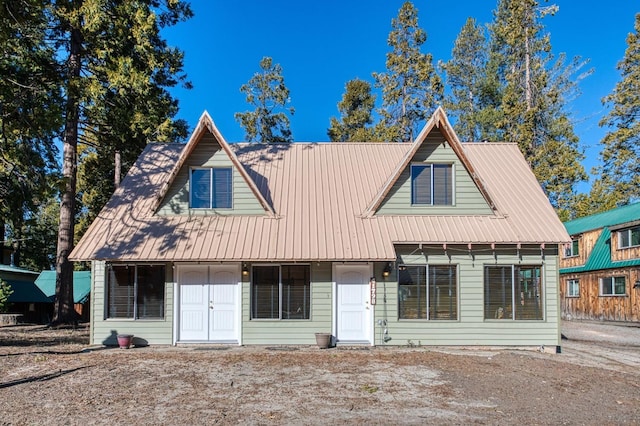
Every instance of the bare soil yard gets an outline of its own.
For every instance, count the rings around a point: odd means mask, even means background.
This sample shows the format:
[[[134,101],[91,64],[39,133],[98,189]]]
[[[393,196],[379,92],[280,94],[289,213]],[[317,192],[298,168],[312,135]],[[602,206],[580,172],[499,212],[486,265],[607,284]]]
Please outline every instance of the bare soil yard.
[[[410,348],[335,348],[323,350],[312,347],[230,347],[206,346],[133,348],[128,350],[87,347],[88,330],[48,329],[37,326],[0,327],[0,424],[260,424],[595,424],[640,424],[640,328],[574,323],[564,323],[562,355],[510,349],[479,349],[418,347]]]

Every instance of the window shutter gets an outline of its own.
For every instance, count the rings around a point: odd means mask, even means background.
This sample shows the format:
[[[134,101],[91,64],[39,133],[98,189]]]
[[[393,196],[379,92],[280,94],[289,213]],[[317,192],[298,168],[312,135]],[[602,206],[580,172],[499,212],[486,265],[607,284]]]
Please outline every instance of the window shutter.
[[[411,168],[412,190],[412,204],[431,204],[431,165],[413,165]]]

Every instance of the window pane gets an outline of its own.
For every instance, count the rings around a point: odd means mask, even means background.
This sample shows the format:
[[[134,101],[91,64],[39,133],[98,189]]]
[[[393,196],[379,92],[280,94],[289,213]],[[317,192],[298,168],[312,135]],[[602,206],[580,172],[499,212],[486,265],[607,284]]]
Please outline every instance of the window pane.
[[[429,276],[429,319],[440,319],[453,320],[457,319],[457,287],[456,266],[428,266]]]
[[[287,265],[282,267],[282,302],[283,306],[282,319],[310,319],[310,267],[307,265]]]
[[[279,319],[279,266],[256,266],[253,268],[252,289],[252,318],[261,319]]]
[[[107,318],[134,318],[134,285],[135,267],[119,266],[112,266],[109,268],[108,281],[108,295]]]
[[[640,228],[635,228],[630,230],[631,236],[631,244],[632,246],[636,246],[640,245]]]
[[[399,303],[399,318],[404,319],[427,319],[426,268],[425,266],[404,266],[398,270],[399,278],[398,297]]]
[[[512,319],[512,266],[487,266],[485,269],[485,319]]]
[[[579,295],[579,280],[568,280],[567,283],[567,295],[573,297],[578,297]]]
[[[433,164],[433,169],[433,205],[453,205],[452,194],[452,165]]]
[[[623,230],[625,231],[621,231],[618,233],[620,241],[619,244],[620,247],[630,247],[629,230]]]
[[[601,279],[602,294],[605,295],[609,295],[613,294],[613,281],[612,277],[606,277]]]
[[[615,286],[614,290],[616,295],[622,295],[626,294],[625,283],[625,277],[623,276],[621,277],[615,277]]]
[[[537,266],[522,266],[516,268],[518,280],[517,282],[516,293],[515,320],[542,320],[543,316],[541,276],[541,267]]]
[[[412,204],[431,204],[431,167],[428,165],[412,165],[411,168],[412,200]]]
[[[138,281],[137,282],[137,318],[145,319],[152,318],[164,318],[164,308],[165,280],[164,276],[165,268],[159,265],[153,266],[145,266],[137,266]]]
[[[210,208],[211,184],[211,180],[210,169],[193,169],[191,173],[190,190],[191,188],[191,208]]]
[[[214,187],[213,208],[232,208],[232,168],[213,168],[213,183]]]

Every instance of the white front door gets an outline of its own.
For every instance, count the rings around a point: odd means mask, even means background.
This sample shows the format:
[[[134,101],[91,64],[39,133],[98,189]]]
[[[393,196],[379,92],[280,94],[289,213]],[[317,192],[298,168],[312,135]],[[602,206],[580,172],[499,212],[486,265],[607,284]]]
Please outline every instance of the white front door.
[[[371,273],[370,265],[335,265],[336,276],[337,298],[336,321],[336,338],[338,342],[347,343],[372,343],[372,308],[370,304],[370,293],[369,284]]]
[[[178,281],[179,285],[179,341],[204,341],[233,343],[238,342],[239,320],[239,269],[233,265],[223,265],[199,266],[183,266],[179,267]]]

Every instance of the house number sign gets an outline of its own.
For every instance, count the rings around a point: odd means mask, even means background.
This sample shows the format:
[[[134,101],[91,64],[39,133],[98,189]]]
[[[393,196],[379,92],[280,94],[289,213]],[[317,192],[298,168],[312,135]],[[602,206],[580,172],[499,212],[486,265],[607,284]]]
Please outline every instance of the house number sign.
[[[370,281],[370,301],[371,305],[376,305],[376,281],[373,277]]]

